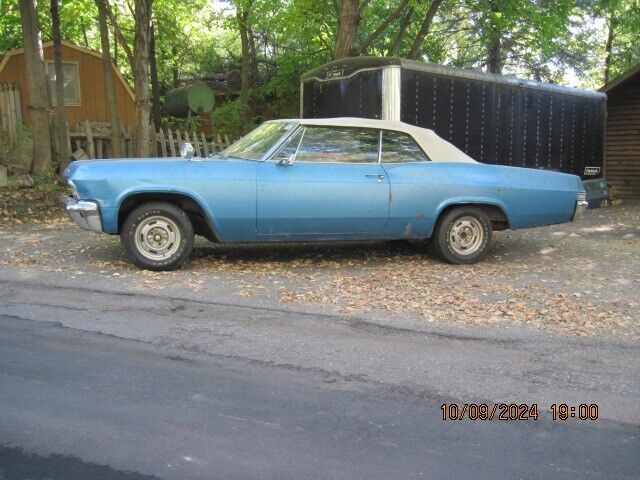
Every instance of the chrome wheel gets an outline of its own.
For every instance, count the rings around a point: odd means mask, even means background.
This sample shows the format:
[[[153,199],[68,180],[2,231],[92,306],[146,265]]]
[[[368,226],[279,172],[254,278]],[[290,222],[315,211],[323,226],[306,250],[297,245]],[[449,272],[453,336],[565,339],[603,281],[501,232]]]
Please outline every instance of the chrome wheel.
[[[180,231],[175,222],[168,218],[163,216],[152,216],[143,220],[137,227],[134,235],[136,248],[143,256],[151,260],[161,260],[169,258],[179,249],[181,241],[181,236]]]
[[[464,216],[456,219],[449,232],[450,245],[453,251],[460,255],[471,255],[478,251],[483,246],[485,235],[482,223],[477,218],[470,216]]]

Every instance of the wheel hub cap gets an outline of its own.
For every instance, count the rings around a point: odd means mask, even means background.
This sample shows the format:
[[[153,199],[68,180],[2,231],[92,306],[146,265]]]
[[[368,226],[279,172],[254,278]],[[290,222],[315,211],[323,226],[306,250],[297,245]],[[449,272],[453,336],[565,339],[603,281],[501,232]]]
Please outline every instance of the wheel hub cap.
[[[465,216],[456,220],[451,228],[449,236],[452,249],[457,253],[461,255],[470,255],[476,252],[483,244],[485,236],[483,227],[479,220],[473,217]]]
[[[147,258],[153,260],[161,260],[169,257],[175,253],[179,247],[181,238],[180,232],[176,224],[169,218],[162,216],[153,216],[142,221],[137,227],[135,233],[135,240],[138,251]]]

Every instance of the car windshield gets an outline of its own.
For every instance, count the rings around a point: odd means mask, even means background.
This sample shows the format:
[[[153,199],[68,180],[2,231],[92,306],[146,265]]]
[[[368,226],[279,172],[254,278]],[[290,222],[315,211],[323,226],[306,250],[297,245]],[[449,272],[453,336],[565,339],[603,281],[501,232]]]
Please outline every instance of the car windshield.
[[[253,160],[258,160],[262,159],[272,146],[286,133],[295,127],[295,123],[287,122],[265,122],[249,133],[221,152],[221,155],[229,157],[235,157]]]

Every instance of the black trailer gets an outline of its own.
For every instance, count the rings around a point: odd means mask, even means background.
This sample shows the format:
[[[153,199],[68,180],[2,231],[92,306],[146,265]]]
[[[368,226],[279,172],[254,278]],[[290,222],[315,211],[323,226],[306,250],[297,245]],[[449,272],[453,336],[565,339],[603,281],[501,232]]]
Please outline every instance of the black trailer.
[[[356,57],[328,63],[304,74],[301,80],[300,114],[302,118],[318,118],[352,116],[400,121],[431,129],[478,161],[497,164],[557,170],[593,179],[604,176],[603,166],[606,94],[487,73],[396,58]]]

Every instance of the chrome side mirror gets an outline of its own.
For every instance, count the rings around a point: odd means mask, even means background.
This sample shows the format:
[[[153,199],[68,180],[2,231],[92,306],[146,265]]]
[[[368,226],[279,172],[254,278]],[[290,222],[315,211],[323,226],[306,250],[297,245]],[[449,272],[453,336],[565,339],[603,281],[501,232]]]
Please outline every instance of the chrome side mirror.
[[[284,166],[289,166],[294,164],[295,160],[295,153],[291,153],[286,159],[280,159],[277,161],[277,165]]]
[[[189,159],[193,158],[195,152],[194,148],[192,144],[188,142],[182,142],[179,146],[179,152],[180,156],[184,158]]]

